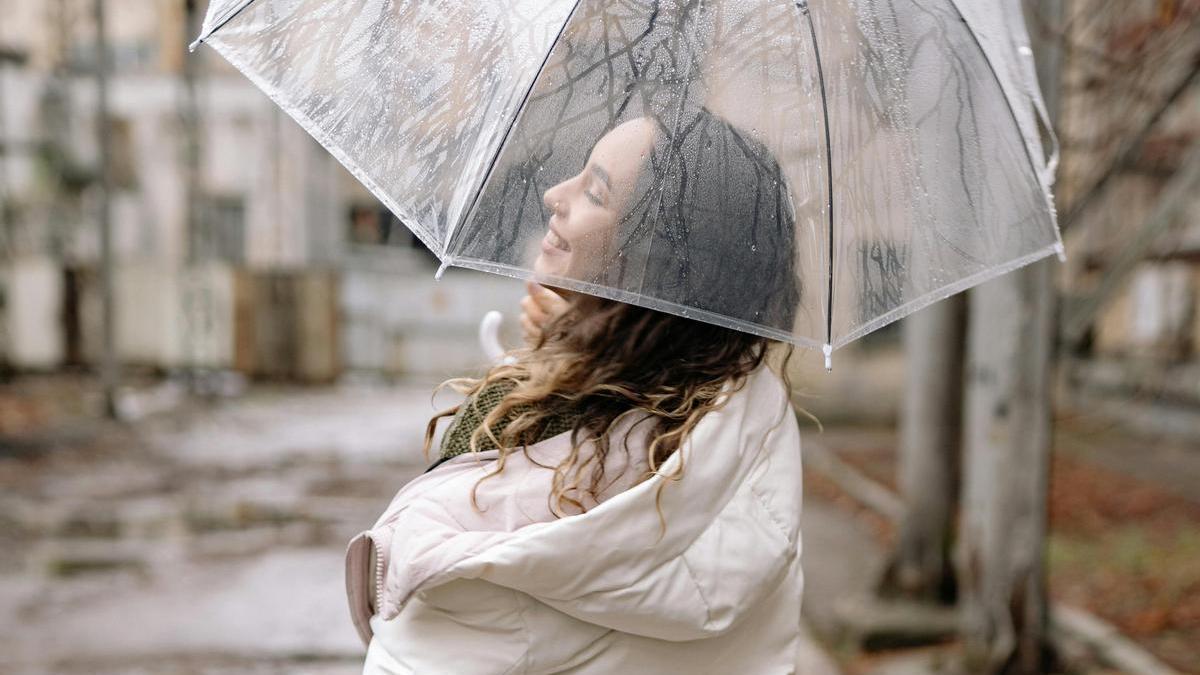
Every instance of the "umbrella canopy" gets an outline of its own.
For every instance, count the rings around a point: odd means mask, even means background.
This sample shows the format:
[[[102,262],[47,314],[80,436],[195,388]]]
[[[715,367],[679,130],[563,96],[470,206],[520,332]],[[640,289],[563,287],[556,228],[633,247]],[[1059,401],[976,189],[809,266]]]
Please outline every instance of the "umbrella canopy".
[[[919,308],[1061,249],[1049,190],[1053,168],[1039,136],[1049,133],[1017,4],[942,0],[526,0],[213,0],[201,37],[275,100],[413,230],[443,263],[541,281],[830,351]]]

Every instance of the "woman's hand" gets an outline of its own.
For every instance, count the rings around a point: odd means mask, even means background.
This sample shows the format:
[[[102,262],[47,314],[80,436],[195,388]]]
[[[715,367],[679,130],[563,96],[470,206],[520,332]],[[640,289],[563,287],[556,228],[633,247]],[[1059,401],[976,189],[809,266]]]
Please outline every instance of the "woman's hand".
[[[531,281],[526,281],[526,287],[527,295],[521,300],[521,324],[524,338],[528,346],[533,347],[540,342],[545,325],[567,309],[569,304],[563,297],[554,291]]]

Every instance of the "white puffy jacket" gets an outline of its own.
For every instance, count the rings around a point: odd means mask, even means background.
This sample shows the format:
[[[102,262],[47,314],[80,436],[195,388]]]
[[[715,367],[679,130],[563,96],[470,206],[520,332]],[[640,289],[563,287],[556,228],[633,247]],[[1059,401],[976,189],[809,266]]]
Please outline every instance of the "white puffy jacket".
[[[551,516],[548,500],[551,472],[538,464],[555,464],[570,447],[567,433],[528,448],[533,461],[518,452],[510,456],[503,471],[478,484],[480,478],[494,473],[496,453],[456,457],[404,486],[374,527],[351,541],[347,557],[347,585],[353,619],[368,649],[364,673],[648,673],[781,674],[795,672],[800,630],[801,572],[799,563],[801,490],[800,435],[785,391],[779,379],[765,367],[753,373],[720,409],[705,416],[663,470],[666,475],[684,461],[683,478],[665,484],[656,510],[660,475],[632,486],[643,465],[624,467],[624,452],[611,452],[605,475],[619,477],[585,513],[562,518]],[[627,423],[614,437],[630,434],[630,456],[641,457],[642,439]],[[478,482],[477,509],[471,505],[470,491]]]

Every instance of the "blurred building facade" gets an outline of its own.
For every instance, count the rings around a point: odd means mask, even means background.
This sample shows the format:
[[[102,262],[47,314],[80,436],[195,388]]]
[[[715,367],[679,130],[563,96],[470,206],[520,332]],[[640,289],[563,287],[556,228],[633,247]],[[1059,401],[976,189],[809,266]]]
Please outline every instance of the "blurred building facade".
[[[1080,403],[1099,404],[1110,412],[1161,430],[1167,425],[1188,433],[1200,433],[1200,191],[1193,168],[1200,154],[1200,3],[1193,0],[1140,0],[1124,4],[1078,0],[1068,4],[1067,20],[1061,35],[1065,50],[1060,128],[1064,153],[1057,190],[1071,259],[1064,270],[1064,324],[1087,317],[1087,329],[1068,360],[1067,378]],[[1075,213],[1073,207],[1086,199],[1089,205]]]
[[[474,275],[450,274],[436,285],[431,278],[437,260],[324,150],[241,75],[206,47],[189,56],[185,46],[197,32],[205,3],[185,0],[107,0],[111,166],[117,350],[123,364],[168,372],[183,369],[233,369],[255,376],[328,382],[350,369],[390,373],[449,373],[480,361],[473,328],[484,310],[514,302],[512,286],[485,281]],[[96,45],[92,0],[0,0],[0,321],[0,362],[17,371],[94,365],[100,348]]]
[[[438,284],[431,277],[436,263],[411,234],[300,128],[209,48],[186,53],[205,8],[203,0],[106,0],[112,76],[110,98],[118,353],[122,363],[167,372],[183,369],[232,369],[257,376],[324,381],[348,371],[449,374],[480,361],[473,328],[485,309],[516,306],[516,285],[453,270]],[[1096,293],[1104,279],[1116,274],[1122,282],[1098,303],[1085,337],[1070,353],[1068,376],[1074,394],[1124,407],[1141,399],[1195,419],[1200,417],[1200,211],[1196,191],[1164,231],[1147,233],[1145,227],[1200,135],[1200,94],[1194,77],[1200,45],[1198,0],[1143,0],[1123,4],[1072,0],[1061,35],[1064,45],[1059,203],[1068,206],[1092,191],[1098,195],[1065,233],[1070,260],[1063,270],[1064,315]],[[0,0],[0,364],[21,371],[92,365],[97,359],[100,328],[95,56],[92,0]],[[1119,262],[1132,243],[1146,241],[1145,250],[1127,270]],[[1116,171],[1107,171],[1144,127],[1144,139]]]

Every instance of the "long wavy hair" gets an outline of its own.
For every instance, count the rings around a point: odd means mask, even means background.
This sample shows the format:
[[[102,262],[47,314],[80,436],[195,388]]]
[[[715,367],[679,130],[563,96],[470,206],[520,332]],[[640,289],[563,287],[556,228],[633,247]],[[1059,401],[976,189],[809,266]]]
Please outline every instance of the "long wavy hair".
[[[557,515],[584,511],[588,496],[594,501],[614,478],[603,475],[616,424],[634,418],[621,449],[629,453],[629,439],[645,424],[645,476],[665,475],[661,488],[683,475],[683,461],[667,475],[660,470],[705,415],[722,406],[728,389],[735,392],[769,358],[771,339],[693,319],[581,293],[570,293],[568,309],[545,325],[539,343],[514,353],[516,363],[494,367],[481,379],[459,379],[445,383],[468,395],[466,406],[484,387],[507,382],[510,390],[472,433],[469,446],[475,451],[485,434],[500,451],[492,476],[502,473],[507,458],[538,441],[552,418],[568,413],[580,421],[572,432],[570,453],[554,468],[550,509]],[[794,217],[786,181],[774,157],[762,144],[702,107],[669,128],[662,124],[654,152],[649,153],[639,179],[638,198],[623,219],[611,265],[592,283],[619,289],[633,282],[646,298],[666,298],[713,315],[738,319],[780,332],[790,332],[802,289],[795,273]],[[429,454],[439,419],[457,414],[459,405],[434,415],[427,427],[425,450]],[[625,277],[630,260],[637,260],[638,277],[632,282]],[[497,426],[519,407],[520,413],[496,432]],[[788,347],[781,370],[786,380]],[[580,452],[590,442],[591,453]]]
[[[706,414],[720,408],[731,393],[743,387],[748,376],[767,361],[776,343],[770,339],[629,304],[582,294],[571,295],[569,309],[548,323],[537,345],[515,352],[516,364],[497,366],[480,379],[457,379],[444,383],[469,397],[464,403],[439,412],[429,421],[425,441],[426,455],[430,452],[439,419],[455,415],[477,392],[494,383],[508,382],[513,388],[485,417],[469,438],[473,452],[486,434],[500,451],[494,470],[483,481],[503,471],[507,457],[516,452],[527,453],[554,416],[565,413],[578,416],[579,425],[571,432],[571,452],[553,470],[550,510],[560,516],[584,511],[588,500],[594,502],[615,477],[605,475],[606,458],[615,450],[631,453],[629,440],[641,425],[647,425],[643,458],[648,469],[636,482],[661,474],[666,480],[659,489],[682,476],[684,464],[681,460],[670,473],[661,473],[662,467]],[[611,431],[630,416],[636,420],[617,449],[613,447]],[[788,344],[780,349],[782,376],[787,384],[787,363],[793,348]],[[518,406],[525,409],[497,433],[493,430]],[[478,509],[474,488],[470,499]],[[591,453],[580,452],[590,442]]]

